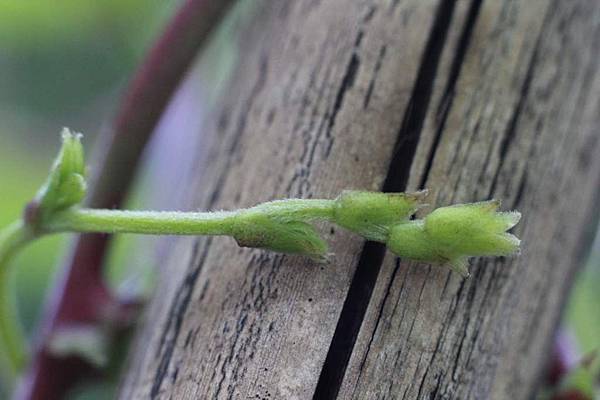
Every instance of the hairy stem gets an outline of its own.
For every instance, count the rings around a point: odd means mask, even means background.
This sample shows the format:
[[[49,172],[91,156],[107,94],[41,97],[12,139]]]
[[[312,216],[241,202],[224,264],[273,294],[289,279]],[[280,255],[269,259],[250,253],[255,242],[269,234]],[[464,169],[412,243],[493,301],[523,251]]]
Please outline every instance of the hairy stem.
[[[0,233],[0,342],[2,346],[0,350],[0,370],[4,382],[9,385],[13,383],[25,364],[28,357],[27,346],[16,313],[9,264],[21,248],[41,235],[68,232],[95,233],[130,233],[160,235],[229,235],[240,241],[250,241],[256,245],[265,244],[261,235],[273,228],[271,224],[258,231],[249,230],[248,226],[260,225],[261,218],[273,219],[281,223],[292,221],[321,219],[332,220],[336,201],[328,200],[312,200],[291,199],[283,201],[273,201],[250,208],[236,211],[196,212],[121,211],[123,210],[69,208],[54,213],[46,220],[39,221],[35,229],[21,221],[15,223]],[[277,243],[273,244],[277,250]]]
[[[45,227],[45,231],[54,233],[63,232],[98,233],[131,233],[161,235],[224,235],[228,234],[237,214],[233,212],[195,212],[191,213],[175,212],[128,211],[97,209],[75,209],[60,213]]]
[[[332,220],[334,201],[330,200],[312,200],[291,199],[291,200],[270,202],[248,209],[234,211],[202,212],[129,211],[102,209],[82,209],[74,208],[56,214],[43,228],[45,233],[73,232],[88,233],[131,233],[157,235],[232,235],[235,227],[247,221],[251,217],[264,214],[274,218],[285,219],[301,219],[305,220],[320,219]]]
[[[3,376],[3,382],[12,383],[25,364],[28,357],[27,345],[16,312],[14,293],[11,289],[12,281],[10,263],[20,249],[36,237],[22,222],[16,222],[0,232],[0,340],[3,345],[0,351],[0,357],[5,359],[0,370]]]

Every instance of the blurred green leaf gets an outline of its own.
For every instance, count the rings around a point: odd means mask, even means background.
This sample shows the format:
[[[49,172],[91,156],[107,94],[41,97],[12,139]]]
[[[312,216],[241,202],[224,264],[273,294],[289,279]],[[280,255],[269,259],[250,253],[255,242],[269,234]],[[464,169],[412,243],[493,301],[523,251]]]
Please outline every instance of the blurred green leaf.
[[[567,306],[566,321],[569,326],[574,333],[577,339],[578,345],[582,353],[586,353],[600,347],[600,314],[597,307],[600,303],[600,292],[598,289],[600,286],[600,253],[596,251],[591,254],[586,266],[580,273],[573,289]]]
[[[178,1],[174,0],[106,0],[102,1],[80,0],[60,0],[48,2],[37,1],[3,0],[0,4],[0,46],[2,50],[0,82],[0,108],[6,103],[11,110],[21,113],[33,112],[35,116],[72,124],[74,118],[85,114],[110,94],[114,95],[114,88],[127,82],[135,66],[139,61]]]

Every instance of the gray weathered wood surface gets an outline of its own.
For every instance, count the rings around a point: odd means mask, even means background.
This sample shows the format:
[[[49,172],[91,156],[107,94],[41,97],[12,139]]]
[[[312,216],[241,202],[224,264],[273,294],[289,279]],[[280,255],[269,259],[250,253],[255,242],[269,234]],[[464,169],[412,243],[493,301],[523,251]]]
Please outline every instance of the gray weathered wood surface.
[[[235,72],[197,134],[203,140],[182,150],[200,156],[185,172],[187,203],[198,209],[231,209],[281,197],[333,197],[344,188],[402,191],[430,187],[432,205],[496,198],[504,199],[504,208],[518,208],[525,216],[516,231],[523,239],[523,255],[514,259],[475,260],[468,281],[441,268],[399,261],[380,246],[366,245],[355,236],[323,226],[336,256],[326,267],[305,259],[240,248],[227,238],[171,238],[161,260],[159,283],[135,341],[120,395],[124,399],[258,398],[262,399],[529,398],[538,382],[566,293],[585,246],[584,232],[595,216],[600,184],[600,63],[600,3],[595,0],[559,1],[534,0],[480,1],[444,0],[366,1],[325,0],[321,1],[257,1],[248,6],[249,19],[234,29],[239,52]]]

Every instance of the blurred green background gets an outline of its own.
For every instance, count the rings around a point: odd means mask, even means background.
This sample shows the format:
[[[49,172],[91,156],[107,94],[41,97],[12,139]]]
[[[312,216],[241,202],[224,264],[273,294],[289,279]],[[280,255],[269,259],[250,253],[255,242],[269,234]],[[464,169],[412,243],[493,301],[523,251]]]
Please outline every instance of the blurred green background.
[[[95,134],[117,105],[120,93],[136,66],[179,2],[175,0],[66,0],[48,1],[0,0],[0,226],[6,225],[19,217],[23,206],[33,195],[41,183],[58,148],[60,128],[64,125],[86,134],[84,144],[88,150],[93,143]],[[23,322],[29,333],[35,326],[47,288],[52,283],[54,271],[66,244],[65,236],[40,240],[17,259],[19,306]],[[579,276],[567,308],[565,323],[582,353],[600,345],[600,313],[596,310],[600,304],[600,241],[596,241],[585,268]],[[80,389],[74,398],[98,399],[111,397],[111,383]]]
[[[0,5],[0,195],[0,225],[4,226],[17,218],[23,207],[44,180],[51,162],[59,147],[59,133],[64,124],[79,132],[85,132],[84,144],[88,152],[94,141],[95,135],[117,105],[120,93],[153,40],[158,34],[178,2],[161,0],[111,0],[95,1],[65,0],[49,2],[35,2],[15,0],[1,0]],[[62,251],[65,237],[40,240],[19,257],[19,299],[25,325],[30,329],[36,319],[46,286],[51,281],[52,273]]]

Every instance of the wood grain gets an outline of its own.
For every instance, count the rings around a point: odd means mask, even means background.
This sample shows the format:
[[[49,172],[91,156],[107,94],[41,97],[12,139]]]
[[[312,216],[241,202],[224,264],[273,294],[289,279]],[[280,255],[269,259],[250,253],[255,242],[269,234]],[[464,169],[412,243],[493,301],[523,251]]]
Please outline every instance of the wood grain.
[[[189,203],[199,209],[230,209],[282,197],[333,197],[344,188],[379,190],[432,189],[431,204],[444,204],[497,197],[503,199],[506,208],[518,208],[526,215],[516,231],[524,240],[523,254],[517,259],[477,260],[467,281],[436,267],[401,262],[378,245],[366,244],[348,233],[323,227],[336,257],[326,267],[301,258],[237,248],[233,240],[196,238],[172,239],[162,263],[160,281],[137,336],[120,396],[124,399],[258,398],[263,399],[352,398],[523,398],[532,394],[582,247],[582,232],[592,218],[600,184],[599,104],[598,43],[600,5],[594,1],[361,1],[326,0],[289,2],[255,1],[248,23],[234,27],[239,53],[236,72],[200,131],[203,149],[189,148],[206,156],[185,173],[189,178]]]
[[[402,262],[387,255],[344,380],[340,398],[403,398],[517,399],[531,398],[548,354],[550,342],[581,251],[582,231],[590,222],[590,214],[597,206],[599,185],[598,108],[598,2],[582,2],[537,2],[534,8],[527,2],[483,2],[472,23],[471,44],[462,57],[459,80],[452,84],[452,73],[437,76],[449,83],[437,93],[430,109],[411,173],[410,190],[424,185],[433,189],[432,204],[445,204],[491,198],[503,199],[505,208],[522,210],[524,218],[515,231],[523,240],[523,254],[515,259],[479,260],[472,265],[472,279],[465,280],[438,268]]]

